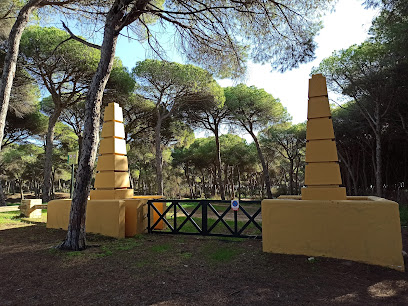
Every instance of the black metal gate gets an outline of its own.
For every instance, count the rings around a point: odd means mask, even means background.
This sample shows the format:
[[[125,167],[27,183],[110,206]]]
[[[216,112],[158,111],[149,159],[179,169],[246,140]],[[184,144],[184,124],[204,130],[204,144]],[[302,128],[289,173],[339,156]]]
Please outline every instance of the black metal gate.
[[[240,201],[238,211],[231,210],[231,201],[215,200],[150,200],[148,203],[148,233],[176,234],[214,236],[252,238],[260,239],[262,237],[261,212],[261,201]]]

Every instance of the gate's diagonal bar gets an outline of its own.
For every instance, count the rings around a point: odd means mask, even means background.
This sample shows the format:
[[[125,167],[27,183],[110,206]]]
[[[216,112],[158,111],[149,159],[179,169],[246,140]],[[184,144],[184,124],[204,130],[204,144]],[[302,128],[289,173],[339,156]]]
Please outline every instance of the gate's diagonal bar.
[[[260,226],[258,222],[255,221],[255,219],[261,212],[261,207],[257,208],[259,209],[253,214],[255,215],[250,216],[248,212],[242,207],[241,208],[241,209],[246,216],[247,216],[249,220],[248,222],[252,222],[260,231],[262,231],[262,227]]]
[[[162,219],[172,231],[174,231],[174,227],[169,223],[165,217],[166,215],[172,207],[173,206],[173,202],[161,215],[161,212],[154,206],[153,202],[149,201],[150,203],[149,205],[155,210],[159,217],[153,225],[152,227],[151,225],[151,229],[154,230],[154,229],[158,224]]]
[[[174,231],[175,232],[177,233],[177,203],[179,202],[172,201],[171,207],[172,205],[174,209],[173,213],[173,217]]]
[[[214,224],[208,229],[208,233],[210,233],[220,221],[224,224],[231,233],[231,234],[235,235],[234,231],[230,228],[230,227],[223,219],[226,214],[231,210],[231,207],[229,205],[226,211],[221,215],[215,209],[211,204],[212,203],[208,203],[208,205],[213,212],[215,213],[218,218]]]
[[[177,233],[190,219],[190,221],[195,227],[198,231],[200,233],[202,232],[201,228],[199,226],[192,217],[194,213],[198,210],[199,207],[201,207],[201,204],[198,204],[193,210],[190,214],[178,203],[177,202],[178,207],[179,207],[186,217],[186,218],[182,223],[177,229]]]
[[[261,208],[258,209],[256,213],[252,216],[250,216],[242,206],[240,208],[243,212],[248,218],[249,219],[244,225],[238,232],[238,235],[241,235],[244,230],[252,223],[262,232],[262,228],[259,225],[255,220],[255,219],[259,214],[261,212]]]

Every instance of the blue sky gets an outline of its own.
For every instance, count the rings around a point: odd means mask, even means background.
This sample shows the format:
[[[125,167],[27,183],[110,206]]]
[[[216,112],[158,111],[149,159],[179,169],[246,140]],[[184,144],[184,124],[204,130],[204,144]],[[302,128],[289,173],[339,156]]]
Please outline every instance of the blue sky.
[[[245,82],[248,86],[253,85],[259,88],[263,88],[281,101],[293,118],[294,123],[306,121],[307,105],[308,80],[312,67],[317,66],[325,58],[331,55],[333,51],[348,47],[354,44],[359,44],[367,38],[367,32],[371,24],[371,22],[378,12],[374,10],[367,10],[361,5],[362,1],[356,0],[339,0],[334,11],[323,18],[324,27],[316,38],[318,46],[316,53],[316,58],[312,63],[303,64],[297,69],[283,73],[275,72],[271,72],[270,66],[251,63],[248,64],[248,74]],[[117,47],[116,56],[120,57],[124,65],[130,69],[134,66],[136,62],[153,56],[148,49],[145,50],[138,42],[130,40],[124,37],[120,37]],[[169,35],[168,43],[163,45],[168,55],[167,59],[173,61],[182,62],[181,58],[172,47],[173,43]],[[234,85],[233,80],[218,80],[221,86],[229,86]],[[330,98],[335,100],[340,99],[332,94]],[[126,34],[124,30],[121,34]]]

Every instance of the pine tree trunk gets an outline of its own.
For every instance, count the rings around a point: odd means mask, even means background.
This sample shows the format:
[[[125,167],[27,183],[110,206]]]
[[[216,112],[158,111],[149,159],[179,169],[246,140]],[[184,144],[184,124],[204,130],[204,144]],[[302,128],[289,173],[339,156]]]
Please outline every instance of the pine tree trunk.
[[[85,111],[84,131],[80,161],[79,162],[71,208],[67,235],[63,243],[59,246],[61,249],[76,250],[81,250],[86,248],[86,243],[85,226],[87,199],[89,194],[91,181],[95,160],[99,138],[99,132],[101,105],[104,90],[112,69],[117,39],[119,33],[117,26],[124,13],[124,8],[116,2],[107,14],[104,32],[104,36],[101,51],[101,56],[96,73],[93,78],[86,100]]]
[[[255,143],[257,150],[259,158],[260,159],[263,171],[263,177],[265,185],[266,193],[267,198],[271,199],[272,198],[271,185],[269,173],[267,165],[260,147],[259,142],[256,136],[253,132],[250,132],[251,135]],[[262,196],[264,192],[263,191],[264,189],[262,188]]]
[[[21,201],[24,200],[24,195],[23,186],[23,182],[20,178],[19,183],[20,191],[20,195]]]
[[[221,163],[220,147],[219,134],[218,127],[217,124],[214,131],[216,146],[216,160],[217,174],[217,178],[219,186],[220,194],[222,200],[225,200],[225,190],[224,185],[222,180]]]
[[[156,174],[157,190],[157,194],[159,195],[163,195],[163,167],[162,169],[163,163],[162,157],[161,142],[161,120],[160,115],[158,110],[158,116],[157,123],[155,129],[155,143],[156,155],[155,159],[156,165]]]
[[[2,185],[2,181],[0,179],[0,206],[6,206],[5,198]]]
[[[240,201],[241,199],[241,177],[239,168],[237,168],[238,176],[238,197]]]
[[[55,110],[49,119],[48,128],[46,138],[45,151],[44,174],[43,191],[42,198],[42,202],[45,203],[49,202],[51,199],[52,175],[52,158],[53,144],[55,128],[56,123],[60,115],[61,111],[60,109],[55,109]]]
[[[378,197],[382,197],[383,192],[382,173],[382,155],[381,138],[380,131],[376,137],[376,174],[375,172],[376,180],[376,187],[377,195]]]
[[[20,42],[21,36],[29,20],[31,14],[43,0],[31,0],[21,9],[13,26],[9,35],[7,49],[7,53],[5,58],[2,76],[0,84],[0,150],[1,152],[1,147],[4,136],[4,130],[6,121],[6,117],[9,105],[10,96],[15,74]]]
[[[376,174],[375,172],[376,180],[376,189],[377,195],[378,197],[382,197],[383,193],[382,172],[382,151],[381,134],[382,122],[381,124],[380,104],[378,101],[376,104],[376,115],[375,113],[376,121],[376,129],[375,134],[376,140],[375,138],[376,144],[376,150],[375,154],[376,158]]]
[[[289,178],[289,187],[290,195],[293,195],[294,193],[293,186],[294,188],[294,161],[292,157],[290,160],[290,163]]]

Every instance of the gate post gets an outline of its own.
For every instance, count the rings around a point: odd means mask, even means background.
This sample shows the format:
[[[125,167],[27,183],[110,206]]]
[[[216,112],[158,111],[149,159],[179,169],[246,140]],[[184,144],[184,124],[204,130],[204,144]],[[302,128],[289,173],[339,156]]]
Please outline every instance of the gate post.
[[[235,209],[234,211],[234,235],[237,236],[238,236],[238,222],[237,213],[238,213]]]
[[[202,201],[201,206],[202,204],[202,235],[207,235],[208,233],[208,201]]]
[[[152,233],[151,226],[151,213],[150,211],[151,207],[151,203],[153,203],[149,200],[148,202],[147,200],[147,211],[148,227],[148,233]]]

